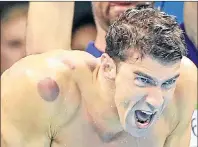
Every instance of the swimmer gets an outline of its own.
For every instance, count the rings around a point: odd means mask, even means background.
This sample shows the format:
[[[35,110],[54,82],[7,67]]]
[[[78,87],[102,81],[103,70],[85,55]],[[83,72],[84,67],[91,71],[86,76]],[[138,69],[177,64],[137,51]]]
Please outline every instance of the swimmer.
[[[145,9],[130,9],[123,13],[110,27],[107,32],[106,41],[107,46],[105,51],[100,58],[96,58],[85,52],[81,51],[55,50],[36,55],[31,55],[20,60],[2,74],[1,81],[1,137],[4,142],[4,147],[75,147],[166,147],[189,147],[190,139],[192,114],[194,110],[197,96],[197,68],[190,60],[185,57],[186,49],[182,32],[174,18],[164,13],[150,8]]]

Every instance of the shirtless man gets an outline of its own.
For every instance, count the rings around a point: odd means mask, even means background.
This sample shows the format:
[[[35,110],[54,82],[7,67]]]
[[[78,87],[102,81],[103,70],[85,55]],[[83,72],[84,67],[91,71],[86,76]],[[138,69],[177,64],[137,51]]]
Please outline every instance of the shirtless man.
[[[1,123],[2,145],[8,147],[99,147],[189,147],[191,118],[195,106],[197,94],[197,69],[193,63],[184,56],[186,51],[182,33],[175,20],[170,16],[152,9],[129,9],[116,20],[109,29],[106,38],[107,45],[106,52],[100,58],[96,58],[85,52],[77,51],[56,50],[37,55],[31,55],[19,61],[2,75],[1,80]]]

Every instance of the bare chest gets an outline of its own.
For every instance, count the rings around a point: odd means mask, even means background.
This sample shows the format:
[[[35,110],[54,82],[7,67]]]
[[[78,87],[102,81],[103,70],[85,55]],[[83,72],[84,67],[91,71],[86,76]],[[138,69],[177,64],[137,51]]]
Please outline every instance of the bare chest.
[[[114,137],[110,140],[106,139],[105,135],[101,136],[99,132],[94,129],[93,125],[95,125],[87,121],[86,117],[83,116],[80,112],[68,125],[61,129],[61,131],[57,134],[56,138],[53,143],[52,147],[147,147],[145,146],[154,147],[163,147],[166,139],[166,137],[169,131],[169,127],[170,127],[164,120],[164,119],[159,120],[155,125],[152,130],[147,137],[138,138],[134,138],[124,131],[119,133]]]

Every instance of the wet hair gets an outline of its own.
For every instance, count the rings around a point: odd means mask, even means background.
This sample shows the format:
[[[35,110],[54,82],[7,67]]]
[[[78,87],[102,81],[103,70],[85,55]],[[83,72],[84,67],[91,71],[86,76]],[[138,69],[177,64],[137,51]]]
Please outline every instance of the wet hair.
[[[141,59],[145,56],[148,56],[153,58],[164,64],[176,62],[181,59],[187,53],[186,46],[183,33],[174,17],[167,14],[158,10],[151,8],[141,9],[137,8],[135,9],[129,9],[122,14],[110,27],[107,33],[106,38],[106,42],[107,44],[106,49],[106,53],[112,58],[118,60],[124,61],[130,56],[133,51],[138,51]]]

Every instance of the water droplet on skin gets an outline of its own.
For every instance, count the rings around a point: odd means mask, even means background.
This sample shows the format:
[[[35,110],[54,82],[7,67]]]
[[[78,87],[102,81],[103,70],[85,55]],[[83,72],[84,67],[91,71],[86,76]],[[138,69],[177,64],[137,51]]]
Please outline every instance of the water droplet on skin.
[[[127,141],[128,140],[124,139],[120,142],[123,143],[127,143]]]

